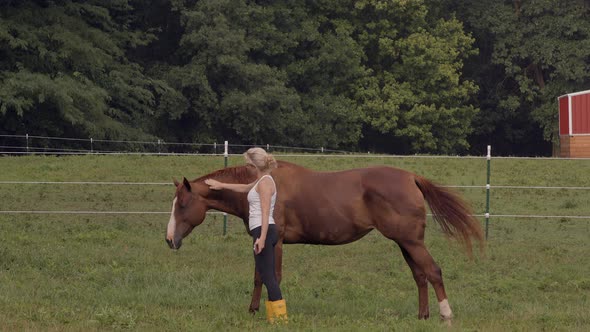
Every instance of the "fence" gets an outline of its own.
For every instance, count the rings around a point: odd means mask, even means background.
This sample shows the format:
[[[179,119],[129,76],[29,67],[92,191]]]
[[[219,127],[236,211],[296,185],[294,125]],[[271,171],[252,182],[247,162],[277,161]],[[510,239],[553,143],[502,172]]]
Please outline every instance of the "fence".
[[[156,155],[196,154],[203,155],[217,155],[223,153],[225,144],[211,143],[184,143],[166,142],[160,139],[153,141],[121,140],[111,140],[88,138],[68,138],[28,135],[0,135],[0,154],[11,154],[16,155],[31,154],[71,155],[88,154],[133,154]],[[265,147],[267,151],[296,151],[304,153],[325,153],[346,154],[351,152],[347,151],[330,149],[322,147],[315,148],[265,144],[254,144],[258,146]],[[229,144],[227,148],[241,150],[253,146],[244,144]]]
[[[576,186],[527,186],[505,185],[491,186],[491,149],[488,145],[488,153],[486,157],[456,157],[460,158],[487,159],[486,185],[446,185],[446,187],[468,189],[485,189],[486,193],[484,213],[473,216],[485,218],[485,234],[488,238],[490,218],[515,218],[590,219],[590,216],[576,215],[552,215],[530,214],[490,214],[490,191],[495,190],[511,189],[522,190],[576,190],[581,191],[590,190],[590,187]],[[32,184],[57,186],[66,185],[88,185],[111,186],[151,186],[170,185],[169,183],[157,182],[119,182],[57,181],[0,181],[0,185],[9,185]],[[96,211],[90,210],[78,211],[62,210],[0,210],[0,214],[93,214],[100,215],[159,214],[166,215],[171,211]],[[276,148],[303,149],[314,152],[339,152],[335,155],[317,154],[300,154],[296,155],[310,158],[327,157],[356,158],[364,158],[368,155],[350,154],[345,154],[341,151],[322,149],[296,148],[280,146],[272,146]],[[107,152],[103,151],[99,152],[96,151],[92,150],[74,151],[67,152],[63,147],[58,151],[40,151],[45,154],[81,154],[96,153],[103,154],[118,153],[133,153],[128,151]],[[447,156],[401,156],[381,155],[378,157],[387,158],[454,158]],[[229,149],[231,145],[226,142],[223,147],[224,167],[228,166]],[[213,144],[213,153],[204,155],[222,155],[221,145]],[[41,152],[27,145],[28,151],[19,151],[19,154],[37,154]],[[227,214],[224,213],[223,234],[226,235],[227,223]],[[48,139],[45,137],[22,135],[15,138],[26,138],[28,142],[31,137]],[[176,154],[178,153],[146,152],[140,154]],[[287,154],[278,154],[279,157],[294,156]],[[250,147],[245,145],[232,145],[241,148]],[[169,143],[158,142],[162,147]],[[222,212],[210,212],[210,214],[219,214]],[[147,142],[135,142],[142,145]],[[554,158],[535,158],[539,159],[556,159]],[[61,139],[75,141],[78,139]],[[266,145],[269,150],[272,145]],[[0,137],[7,137],[7,135],[0,135]],[[202,147],[206,144],[197,144]],[[205,153],[196,153],[200,155]]]

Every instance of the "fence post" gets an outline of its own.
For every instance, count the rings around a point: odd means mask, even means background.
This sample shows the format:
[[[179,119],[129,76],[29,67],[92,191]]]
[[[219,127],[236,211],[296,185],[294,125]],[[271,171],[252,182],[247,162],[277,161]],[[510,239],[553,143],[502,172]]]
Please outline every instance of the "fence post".
[[[491,160],[491,145],[487,145],[487,157],[486,155],[487,162],[487,172],[486,193],[486,208],[485,217],[486,221],[485,228],[485,235],[486,241],[488,238],[488,232],[489,222],[490,212],[489,214],[490,208],[490,176],[491,172],[490,168]]]
[[[29,153],[29,136],[27,132],[26,135],[26,152]]]
[[[90,138],[91,152],[92,154],[93,152],[93,138]]]
[[[227,168],[228,164],[228,141],[225,141],[224,144],[224,167]],[[224,215],[223,230],[223,235],[225,236],[227,232],[227,213],[224,212],[223,215]]]
[[[215,141],[213,145],[214,145],[214,154],[217,154],[217,144]]]
[[[162,153],[161,152],[161,141],[162,140],[158,139],[158,154]]]

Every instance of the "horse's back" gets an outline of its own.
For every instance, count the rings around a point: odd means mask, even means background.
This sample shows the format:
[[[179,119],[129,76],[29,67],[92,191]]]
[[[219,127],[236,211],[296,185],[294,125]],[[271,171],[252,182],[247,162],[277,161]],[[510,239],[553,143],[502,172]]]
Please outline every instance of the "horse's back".
[[[403,214],[411,210],[413,214],[424,210],[423,198],[414,181],[415,175],[404,170],[388,167],[372,167],[333,172],[316,172],[303,168],[281,167],[273,172],[279,191],[278,203],[281,216],[285,224],[285,243],[296,243],[341,244],[353,241],[363,236],[377,226],[378,219],[388,214]]]

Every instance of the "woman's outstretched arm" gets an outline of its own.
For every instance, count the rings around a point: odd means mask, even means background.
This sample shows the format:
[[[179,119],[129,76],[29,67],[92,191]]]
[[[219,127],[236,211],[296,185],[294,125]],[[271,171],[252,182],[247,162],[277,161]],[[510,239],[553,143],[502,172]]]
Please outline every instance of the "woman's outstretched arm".
[[[208,185],[210,189],[215,190],[220,190],[225,189],[237,192],[245,193],[251,190],[251,189],[255,184],[257,182],[253,182],[249,184],[241,184],[225,183],[212,179],[207,179],[203,182]]]

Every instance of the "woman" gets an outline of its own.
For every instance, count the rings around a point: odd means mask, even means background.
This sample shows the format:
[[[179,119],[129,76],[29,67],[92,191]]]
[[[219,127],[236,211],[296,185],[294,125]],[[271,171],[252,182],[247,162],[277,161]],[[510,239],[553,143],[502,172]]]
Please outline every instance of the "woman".
[[[281,293],[275,274],[275,257],[274,248],[278,240],[278,231],[273,216],[277,193],[275,182],[270,174],[272,170],[278,166],[274,157],[261,148],[251,148],[244,154],[247,164],[255,166],[257,173],[257,180],[249,184],[234,184],[224,183],[211,179],[204,180],[211,190],[221,190],[225,189],[237,192],[248,193],[249,211],[249,229],[253,238],[255,263],[256,270],[260,275],[268,293],[268,302],[266,300],[267,320],[272,323],[278,320],[287,320],[286,305]]]

